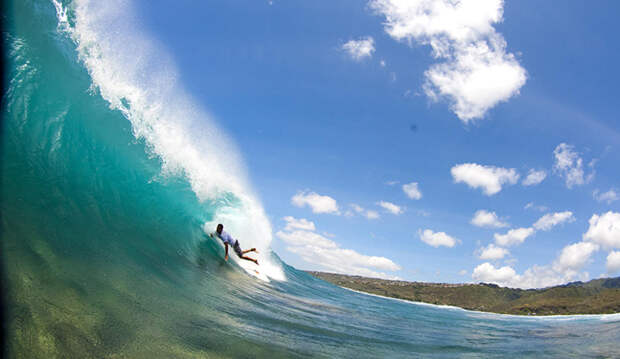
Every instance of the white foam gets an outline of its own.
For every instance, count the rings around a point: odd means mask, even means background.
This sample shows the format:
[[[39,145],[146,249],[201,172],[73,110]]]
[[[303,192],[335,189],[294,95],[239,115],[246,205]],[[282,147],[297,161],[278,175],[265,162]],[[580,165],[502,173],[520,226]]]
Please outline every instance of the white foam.
[[[218,207],[213,222],[224,223],[229,232],[242,239],[244,246],[257,247],[260,252],[261,271],[268,277],[278,280],[285,280],[284,272],[280,266],[271,262],[269,254],[272,237],[271,225],[261,205],[249,184],[238,152],[228,137],[217,126],[211,116],[192,99],[179,82],[176,67],[164,48],[137,26],[138,20],[129,1],[119,0],[94,1],[88,0],[77,0],[70,4],[75,23],[70,25],[66,9],[56,0],[52,0],[58,15],[60,29],[66,30],[76,44],[79,57],[90,74],[94,86],[113,109],[120,110],[131,123],[135,137],[145,139],[151,153],[162,159],[164,175],[184,175],[188,180],[199,201],[213,201]],[[239,203],[229,204],[224,196],[229,192],[239,199]],[[243,265],[250,274],[253,270]]]

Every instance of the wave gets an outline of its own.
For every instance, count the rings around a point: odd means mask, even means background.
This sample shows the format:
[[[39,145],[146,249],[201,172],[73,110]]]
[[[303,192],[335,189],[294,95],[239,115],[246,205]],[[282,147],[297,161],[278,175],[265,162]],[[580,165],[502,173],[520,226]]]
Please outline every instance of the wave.
[[[586,317],[581,320],[534,320],[483,314],[362,295],[331,285],[285,264],[270,248],[271,225],[248,180],[239,153],[208,112],[183,89],[178,70],[162,45],[142,31],[130,1],[101,1],[15,0],[10,2],[4,29],[7,65],[1,148],[0,225],[2,273],[7,357],[52,358],[163,357],[167,358],[228,357],[284,358],[299,357],[570,357],[619,357],[620,324],[616,316]],[[263,281],[251,277],[253,264],[243,270],[223,260],[222,244],[205,236],[220,221],[245,246],[259,247]]]
[[[216,125],[212,117],[193,100],[178,80],[178,73],[172,60],[163,47],[133,24],[138,23],[130,3],[122,0],[99,1],[79,0],[72,2],[70,11],[56,0],[52,0],[56,8],[60,31],[67,32],[75,43],[80,59],[86,67],[99,94],[109,103],[111,108],[119,111],[131,122],[134,136],[147,142],[149,151],[161,159],[163,175],[181,175],[187,178],[193,191],[201,202],[208,201],[216,210],[212,220],[204,224],[205,234],[213,231],[217,223],[224,223],[227,230],[243,240],[244,246],[259,248],[262,279],[285,280],[284,272],[272,259],[269,253],[272,239],[272,229],[263,208],[250,186],[239,153],[228,136]],[[255,274],[252,263],[236,262],[250,273]]]

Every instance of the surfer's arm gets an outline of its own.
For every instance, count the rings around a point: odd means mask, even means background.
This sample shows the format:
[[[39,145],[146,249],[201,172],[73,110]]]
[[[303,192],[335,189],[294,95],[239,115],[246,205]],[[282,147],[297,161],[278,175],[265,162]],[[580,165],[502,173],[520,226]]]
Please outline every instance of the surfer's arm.
[[[225,244],[225,260],[228,260],[228,246],[229,246],[227,242],[223,243]]]

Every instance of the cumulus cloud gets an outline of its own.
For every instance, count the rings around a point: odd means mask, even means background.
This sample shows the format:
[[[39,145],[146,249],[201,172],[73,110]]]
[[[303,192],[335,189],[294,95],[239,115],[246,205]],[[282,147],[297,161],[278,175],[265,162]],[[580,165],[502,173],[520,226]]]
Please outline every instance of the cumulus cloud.
[[[348,53],[353,60],[359,61],[365,58],[370,58],[375,50],[374,43],[374,39],[369,36],[355,40],[351,40],[346,43],[341,48]]]
[[[377,219],[380,217],[378,212],[377,212],[373,210],[368,210],[356,204],[351,204],[351,208],[357,213],[367,218],[368,219]]]
[[[547,174],[544,170],[541,170],[537,171],[531,168],[528,174],[524,180],[522,181],[522,185],[527,186],[531,186],[539,184],[545,179]]]
[[[501,246],[511,246],[520,244],[524,242],[526,238],[534,234],[535,230],[532,228],[520,228],[516,229],[512,229],[505,234],[499,234],[497,232],[494,236],[496,243]]]
[[[434,232],[429,229],[425,229],[424,231],[418,230],[419,239],[431,246],[436,248],[440,246],[453,247],[457,244],[458,240],[450,236],[444,232]]]
[[[492,243],[487,246],[488,247],[483,247],[478,250],[478,258],[485,260],[496,260],[504,258],[505,256],[509,254],[508,250],[504,248],[496,246]]]
[[[487,262],[482,264],[475,268],[472,276],[475,280],[493,283],[504,286],[523,288],[538,288],[561,284],[576,280],[587,280],[589,276],[587,272],[580,272],[584,266],[590,262],[592,255],[602,247],[615,248],[620,248],[620,213],[609,212],[599,216],[594,214],[590,221],[590,226],[588,230],[583,236],[583,241],[567,245],[560,252],[556,258],[551,264],[542,266],[534,266],[526,270],[523,274],[519,274],[512,268],[508,266],[498,268]],[[620,269],[620,252],[611,252],[607,259],[607,269],[610,274]],[[534,231],[533,227],[525,229]],[[565,215],[561,218],[572,218]]]
[[[607,202],[607,204],[611,204],[611,203],[620,199],[620,195],[613,189],[610,189],[610,190],[606,192],[600,193],[598,189],[593,192],[593,197],[599,202]]]
[[[567,276],[561,273],[556,272],[549,266],[534,266],[526,270],[523,274],[518,274],[511,266],[495,267],[492,263],[485,262],[476,267],[472,273],[472,277],[475,281],[488,283],[492,283],[507,287],[528,289],[531,288],[542,288],[565,283],[572,280],[578,279],[583,280],[587,279],[587,274],[579,276],[572,274],[572,276]]]
[[[573,186],[585,184],[591,181],[594,176],[594,172],[586,176],[583,167],[583,160],[575,150],[574,147],[565,143],[561,143],[554,149],[554,164],[553,169],[558,175],[565,179],[566,185],[570,190]]]
[[[387,258],[379,256],[372,256],[361,254],[354,250],[342,248],[334,241],[326,238],[322,235],[309,230],[285,230],[276,232],[276,236],[288,245],[287,250],[300,256],[306,262],[318,266],[324,270],[345,274],[359,275],[372,277],[392,279],[398,278],[393,276],[380,271],[397,271],[401,269],[399,265]]]
[[[499,228],[508,226],[507,222],[502,222],[498,217],[495,212],[491,212],[484,210],[478,210],[474,215],[470,223],[476,226],[481,227]]]
[[[290,245],[295,246],[311,246],[329,249],[333,249],[338,247],[334,241],[330,240],[319,234],[314,232],[302,230],[296,230],[292,231],[280,231],[276,232],[276,236],[286,242]]]
[[[620,272],[620,251],[614,251],[609,253],[607,257],[606,264],[607,271],[609,274],[613,274],[619,272]]]
[[[315,229],[315,224],[312,222],[302,218],[301,219],[297,219],[291,216],[287,216],[283,218],[286,222],[285,230],[290,230],[299,229],[303,230],[314,231]]]
[[[339,209],[336,200],[328,196],[320,195],[314,192],[301,191],[292,197],[291,202],[294,206],[301,207],[308,206],[311,208],[313,213],[324,213],[339,214]]]
[[[401,207],[397,205],[390,202],[385,201],[381,201],[376,204],[378,205],[394,215],[398,215],[403,213],[404,211]]]
[[[417,182],[410,182],[412,183],[405,184],[401,187],[407,196],[411,199],[418,200],[422,198],[422,194],[420,190],[419,191],[419,186]]]
[[[509,169],[491,166],[485,166],[473,163],[466,163],[452,167],[451,173],[455,182],[458,183],[463,182],[473,188],[481,188],[486,196],[490,196],[500,192],[503,184],[514,184],[519,180],[519,175],[515,169]]]
[[[590,218],[588,231],[583,235],[583,239],[589,241],[599,244],[604,247],[609,248],[620,248],[620,213],[610,211],[602,215],[597,215],[595,214]]]
[[[400,270],[399,266],[385,257],[367,256],[350,249],[328,249],[312,246],[307,246],[303,247],[288,247],[287,250],[300,256],[304,261],[315,265],[319,265],[323,270],[344,274],[389,279],[397,279],[398,277],[381,272],[381,270],[393,271]],[[378,271],[372,268],[378,269]]]
[[[430,45],[434,56],[445,61],[434,65],[425,72],[426,81],[423,87],[426,94],[432,99],[447,98],[451,103],[452,109],[461,120],[466,123],[477,118],[482,118],[489,109],[517,94],[526,81],[526,72],[511,53],[506,53],[506,43],[502,36],[494,30],[493,25],[502,21],[503,11],[503,0],[464,0],[460,1],[444,0],[431,1],[423,0],[371,0],[370,6],[386,18],[385,30],[393,39]]]
[[[553,227],[559,224],[566,222],[571,222],[576,221],[571,211],[566,211],[564,212],[560,212],[547,214],[541,217],[538,221],[534,223],[533,227],[538,230],[548,231]]]
[[[506,266],[499,268],[487,262],[480,265],[475,268],[472,275],[473,279],[479,281],[493,283],[503,286],[518,288],[539,288],[562,284],[571,281],[588,279],[588,273],[580,273],[579,271],[587,264],[590,259],[591,255],[599,249],[599,245],[589,242],[579,242],[564,247],[558,256],[551,265],[539,266],[535,265],[527,270],[522,274],[518,274],[511,266]]]
[[[579,242],[567,246],[563,248],[559,256],[553,264],[553,269],[558,272],[563,273],[572,273],[582,268],[587,262],[592,254],[600,248],[597,244],[589,242]]]
[[[563,284],[576,280],[588,280],[589,274],[577,272],[587,261],[591,252],[584,256],[571,258],[572,248],[565,252],[564,258],[558,260],[551,265],[540,266],[535,265],[525,270],[522,274],[518,274],[511,266],[496,267],[492,264],[487,262],[481,264],[475,268],[472,274],[472,278],[476,281],[496,284],[507,287],[528,289],[533,288],[541,288]],[[585,248],[586,251],[592,248]]]
[[[508,283],[512,283],[517,274],[514,269],[508,266],[504,266],[500,268],[496,268],[493,264],[486,262],[477,266],[474,270],[472,276],[474,280],[484,282],[501,284],[504,285]]]
[[[501,246],[511,246],[523,243],[525,239],[534,234],[537,230],[548,231],[552,229],[553,227],[562,223],[575,221],[572,212],[568,211],[562,212],[550,213],[543,216],[534,223],[532,227],[512,229],[505,234],[494,233],[494,236],[496,243]],[[489,212],[483,212],[480,217],[480,221],[486,220],[490,221],[494,218],[487,213]],[[475,219],[479,219],[476,215],[472,221],[473,224]]]

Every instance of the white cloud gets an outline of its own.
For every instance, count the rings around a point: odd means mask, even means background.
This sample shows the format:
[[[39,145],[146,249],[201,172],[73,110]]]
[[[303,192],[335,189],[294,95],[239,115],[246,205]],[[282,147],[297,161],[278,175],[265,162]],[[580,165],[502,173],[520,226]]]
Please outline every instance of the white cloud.
[[[562,284],[572,280],[579,279],[583,280],[587,279],[587,274],[583,274],[579,276],[573,271],[569,276],[556,272],[549,266],[534,266],[528,269],[522,274],[517,274],[515,270],[510,266],[496,267],[490,263],[486,262],[476,267],[473,272],[472,277],[475,281],[499,284],[501,286],[516,288],[542,288]]]
[[[386,65],[386,64],[385,60],[381,60],[380,62],[380,66],[383,67],[387,66]]]
[[[473,163],[466,163],[452,167],[451,173],[455,182],[458,183],[463,182],[473,188],[482,188],[484,193],[488,196],[494,195],[499,192],[504,184],[514,184],[519,180],[519,175],[515,169],[509,169],[491,166],[485,166]]]
[[[478,210],[474,215],[470,223],[476,226],[480,227],[484,227],[499,228],[508,226],[508,223],[502,222],[498,217],[495,212],[491,212],[484,210]]]
[[[489,109],[517,94],[526,81],[526,72],[519,64],[513,55],[506,52],[506,43],[502,36],[495,31],[492,25],[502,21],[503,7],[503,0],[464,0],[460,1],[444,0],[431,1],[425,0],[371,0],[370,6],[386,18],[385,31],[396,40],[403,40],[430,45],[436,58],[446,59],[446,62],[434,65],[425,72],[426,80],[424,87],[426,93],[431,99],[448,98],[452,104],[452,109],[464,123],[483,116]]]
[[[523,243],[526,238],[530,236],[535,232],[533,228],[520,228],[516,229],[512,229],[505,234],[500,234],[496,233],[494,236],[496,243],[501,246],[510,246],[519,244]]]
[[[531,168],[528,174],[524,180],[522,181],[522,185],[526,186],[530,186],[539,184],[545,179],[547,174],[544,170],[541,170],[537,171]]]
[[[524,207],[524,209],[533,209],[543,212],[548,210],[548,207],[540,205],[536,205],[532,202],[528,202]]]
[[[508,258],[503,261],[505,265],[513,266],[514,265],[518,262],[518,259],[513,257],[512,258]]]
[[[338,247],[336,243],[332,240],[328,239],[321,235],[314,232],[301,230],[296,230],[294,231],[280,231],[276,232],[276,236],[291,245],[296,246],[312,246],[324,248],[329,248],[333,249]]]
[[[395,185],[399,183],[399,181],[391,180],[393,181],[389,181],[385,182],[386,185],[391,186]]]
[[[385,201],[381,201],[376,204],[395,215],[398,215],[404,213],[403,209],[399,206],[390,202]]]
[[[613,274],[619,272],[620,272],[620,251],[614,251],[609,253],[607,257],[606,265],[607,271],[609,274]]]
[[[312,222],[302,218],[301,219],[297,219],[291,216],[287,216],[283,218],[287,223],[286,222],[285,230],[292,230],[297,229],[313,231],[315,230],[315,224]]]
[[[599,245],[595,243],[582,241],[565,246],[554,261],[550,265],[540,266],[535,265],[527,269],[523,274],[519,274],[512,268],[508,266],[497,268],[490,263],[484,263],[475,268],[472,276],[475,280],[480,281],[493,283],[504,286],[522,288],[539,288],[562,284],[576,280],[587,280],[589,276],[587,272],[581,273],[579,272],[589,261],[593,253],[599,249]]]
[[[468,272],[468,271],[464,269],[460,271],[459,270],[459,275],[463,276],[467,274]]]
[[[361,38],[358,40],[351,40],[346,43],[341,48],[346,51],[350,55],[353,60],[359,61],[367,57],[371,57],[375,49],[374,44],[374,40],[372,37],[368,36],[369,37]]]
[[[533,227],[538,230],[548,231],[553,227],[559,224],[566,222],[571,222],[575,221],[572,212],[568,211],[560,212],[547,214],[541,217],[538,221],[534,223]]]
[[[494,233],[494,236],[496,243],[501,246],[508,246],[517,245],[523,243],[525,239],[534,234],[538,230],[548,231],[555,226],[562,223],[575,221],[575,219],[571,211],[566,211],[564,212],[560,212],[547,214],[541,217],[538,221],[534,223],[532,227],[512,229],[505,234]],[[483,213],[487,215],[489,213]]]
[[[598,189],[593,192],[593,197],[599,202],[607,202],[607,204],[611,204],[611,203],[620,199],[620,195],[613,189],[610,189],[609,191],[602,193],[600,193]]]
[[[379,271],[399,271],[401,267],[388,258],[377,256],[371,256],[360,254],[354,250],[342,248],[335,242],[315,232],[304,230],[285,231],[277,231],[276,236],[288,244],[287,250],[300,256],[306,262],[310,264],[316,265],[325,270],[346,274],[393,279],[397,277]]]
[[[434,100],[444,97],[451,99],[453,112],[465,123],[484,116],[486,112],[496,105],[519,93],[519,89],[525,84],[526,78],[525,70],[518,64],[513,55],[505,53],[506,42],[502,39],[496,38],[488,42],[481,41],[464,46],[454,51],[455,60],[441,64],[435,65],[425,72],[427,80],[424,87],[425,93],[428,97]]]
[[[352,204],[350,205],[353,209],[353,210],[357,212],[358,213],[362,213],[364,210],[364,208],[356,204]]]
[[[296,195],[292,197],[291,202],[294,206],[301,207],[307,206],[311,207],[313,213],[326,213],[339,214],[339,209],[336,200],[328,196],[320,195],[314,192],[300,191]]]
[[[371,219],[378,219],[380,217],[378,212],[371,210],[367,210],[364,215],[365,215],[366,218]]]
[[[566,272],[570,273],[581,269],[587,262],[592,254],[600,248],[597,244],[589,242],[579,242],[567,246],[563,248],[559,256],[553,264],[553,269],[558,272],[564,273]]]
[[[407,196],[411,199],[418,200],[422,198],[422,194],[420,190],[417,182],[410,182],[412,183],[405,184],[401,187]]]
[[[479,258],[485,260],[496,260],[504,258],[505,256],[509,254],[508,250],[504,248],[496,246],[492,243],[487,246],[488,247],[483,247],[479,249]]]
[[[328,271],[344,274],[390,279],[396,279],[397,277],[376,270],[396,271],[401,269],[399,266],[389,259],[384,257],[368,256],[359,253],[353,250],[340,248],[334,249],[328,249],[319,247],[307,246],[302,247],[288,247],[287,250],[300,256],[306,262],[319,266]]]
[[[484,263],[475,268],[472,277],[480,281],[495,283],[503,286],[525,288],[538,288],[561,284],[576,280],[587,280],[589,276],[587,272],[579,272],[590,260],[593,254],[602,247],[613,248],[620,248],[620,213],[615,213],[610,211],[602,215],[593,215],[590,221],[590,226],[588,230],[583,236],[583,241],[571,244],[564,247],[550,265],[529,267],[523,274],[516,273],[513,268],[506,266],[498,268],[489,263]],[[520,243],[535,231],[534,228],[522,228],[513,230],[504,235],[495,234],[496,242],[501,245],[506,245]],[[548,230],[559,223],[573,219],[571,212],[562,212],[543,216],[534,226],[542,230]],[[620,252],[611,252],[607,259],[607,267],[609,273],[620,270]],[[493,248],[489,247],[480,249],[480,258],[485,259],[494,259],[501,254],[484,250]],[[482,258],[482,254],[486,254],[486,258]]]
[[[377,212],[373,210],[367,210],[364,208],[356,204],[351,204],[351,206],[355,212],[367,218],[368,219],[377,219],[380,217],[378,212]]]
[[[583,235],[583,239],[599,244],[607,248],[620,248],[620,213],[610,211],[602,215],[593,215],[589,221],[589,230]]]
[[[474,280],[482,282],[495,283],[502,285],[510,285],[514,280],[517,274],[514,269],[508,266],[504,266],[500,268],[496,268],[493,264],[486,262],[477,266],[472,273],[472,277]]]
[[[585,176],[583,168],[583,160],[574,149],[574,147],[565,143],[561,143],[555,148],[554,153],[555,162],[553,168],[556,173],[565,179],[566,185],[569,189],[576,185],[582,185],[591,181],[594,175],[594,171],[589,176]]]
[[[418,233],[420,239],[424,242],[433,247],[445,246],[448,247],[454,247],[458,241],[458,240],[448,235],[444,232],[434,232],[429,229],[423,231],[419,230]]]

